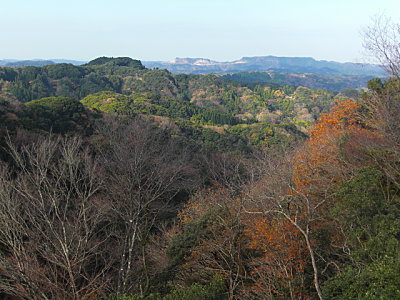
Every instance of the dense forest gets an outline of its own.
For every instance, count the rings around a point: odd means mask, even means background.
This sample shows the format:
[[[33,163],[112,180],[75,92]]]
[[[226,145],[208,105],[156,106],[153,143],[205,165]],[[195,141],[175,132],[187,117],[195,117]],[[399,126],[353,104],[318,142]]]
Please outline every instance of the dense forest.
[[[393,72],[389,80],[374,79],[369,81],[367,90],[346,89],[337,92],[276,83],[254,82],[211,75],[173,74],[165,70],[147,69],[137,59],[100,57],[84,65],[54,64],[38,67],[0,68],[0,297],[7,299],[207,300],[230,299],[400,299],[400,171],[399,162],[400,140],[400,88],[399,73]]]
[[[127,116],[132,118],[136,116],[146,116],[177,131],[189,134],[205,141],[210,147],[225,146],[225,150],[246,144],[260,145],[265,143],[304,136],[310,126],[320,114],[329,110],[333,103],[333,99],[341,99],[349,96],[359,98],[359,91],[352,89],[344,89],[340,94],[320,89],[313,90],[308,88],[266,83],[257,84],[227,80],[214,75],[175,75],[165,70],[147,70],[139,61],[128,58],[116,58],[112,59],[103,57],[94,60],[83,66],[76,66],[69,64],[53,64],[42,67],[0,68],[0,100],[5,111],[18,117],[8,121],[28,129],[36,126],[43,130],[56,129],[57,110],[67,110],[70,114],[74,114],[74,109],[83,110],[90,115],[100,112]],[[59,128],[62,132],[70,130],[71,122],[64,128]],[[70,122],[62,117],[57,122]],[[235,142],[244,139],[243,144]],[[82,125],[79,121],[75,125]],[[229,140],[235,141],[232,145]],[[59,104],[56,98],[60,98]],[[75,118],[81,117],[76,114]]]
[[[347,89],[361,89],[366,87],[368,81],[376,77],[377,76],[353,76],[336,74],[338,75],[323,75],[315,73],[303,73],[299,74],[293,73],[282,73],[274,71],[248,71],[246,72],[241,72],[221,75],[223,78],[234,81],[251,83],[255,84],[264,83],[268,83],[282,85],[290,85],[307,87],[313,89],[322,89],[337,92]]]

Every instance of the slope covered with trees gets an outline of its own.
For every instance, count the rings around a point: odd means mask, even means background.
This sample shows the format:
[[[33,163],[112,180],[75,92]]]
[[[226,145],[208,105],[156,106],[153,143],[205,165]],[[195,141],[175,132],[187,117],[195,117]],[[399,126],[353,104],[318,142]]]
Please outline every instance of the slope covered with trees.
[[[0,179],[0,297],[7,299],[105,299],[125,300],[216,299],[399,299],[400,207],[400,177],[399,161],[400,141],[399,106],[400,84],[396,75],[388,81],[370,80],[368,91],[343,90],[340,94],[320,89],[275,84],[234,82],[212,75],[175,75],[165,70],[147,70],[138,61],[127,58],[108,58],[102,57],[82,66],[55,64],[42,67],[1,68],[0,137],[1,148]]]
[[[235,135],[239,139],[246,138],[253,144],[263,145],[270,137],[290,135],[295,138],[303,136],[307,129],[322,112],[326,112],[332,104],[333,98],[342,98],[344,94],[306,88],[265,83],[256,84],[240,83],[225,80],[213,75],[174,75],[165,70],[147,70],[139,61],[128,58],[111,58],[101,57],[81,66],[76,66],[69,64],[55,64],[42,67],[4,68],[0,69],[0,99],[21,107],[37,107],[38,105],[30,106],[31,101],[38,101],[43,98],[62,97],[81,101],[87,108],[102,112],[133,117],[138,115],[157,116],[157,120],[176,128],[181,128],[188,133],[195,131],[195,135],[213,139],[223,139],[227,136]],[[353,96],[358,98],[358,92],[354,90]],[[28,103],[27,106],[18,103]]]
[[[359,76],[333,75],[323,75],[311,73],[294,74],[292,73],[281,73],[273,71],[266,71],[262,72],[258,71],[248,71],[222,75],[223,78],[230,80],[241,82],[247,82],[256,84],[259,83],[273,83],[282,85],[286,84],[291,85],[308,87],[314,89],[324,89],[337,92],[347,88],[359,89],[366,87],[368,81],[376,77],[373,76],[365,76],[357,75]]]

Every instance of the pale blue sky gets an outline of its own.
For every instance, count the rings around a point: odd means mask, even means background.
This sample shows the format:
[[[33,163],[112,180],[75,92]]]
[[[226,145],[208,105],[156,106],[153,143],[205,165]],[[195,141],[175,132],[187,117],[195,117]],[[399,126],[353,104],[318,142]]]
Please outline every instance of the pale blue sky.
[[[371,23],[371,17],[376,14],[385,14],[400,23],[400,0],[241,0],[204,0],[200,1],[184,0],[35,0],[0,0],[0,59],[9,58],[21,59],[46,58],[59,58],[87,60],[100,56],[127,56],[144,60],[170,60],[176,57],[205,57],[222,61],[238,59],[244,56],[274,55],[279,56],[303,56],[336,61],[359,61],[363,60],[360,32],[363,27]]]

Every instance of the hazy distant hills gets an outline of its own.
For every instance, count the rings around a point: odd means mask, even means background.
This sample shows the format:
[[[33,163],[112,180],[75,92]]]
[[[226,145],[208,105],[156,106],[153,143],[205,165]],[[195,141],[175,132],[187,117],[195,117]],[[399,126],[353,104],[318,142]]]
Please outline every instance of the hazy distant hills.
[[[54,61],[46,60],[23,60],[21,61],[17,61],[7,62],[3,65],[5,66],[12,67],[32,66],[38,66],[36,67],[43,66],[52,64],[56,64],[55,63]]]
[[[6,59],[4,60],[0,60],[0,66],[14,67],[33,66],[42,66],[59,63],[69,63],[75,65],[81,65],[87,62],[83,61],[70,60],[62,59],[40,60],[42,59],[24,60]]]
[[[148,68],[155,68],[166,69],[174,73],[204,74],[211,73],[233,73],[251,71],[274,71],[282,73],[296,73],[298,74],[309,73],[332,76],[384,76],[384,73],[378,65],[355,63],[341,63],[332,61],[318,60],[307,57],[286,57],[264,56],[258,57],[244,57],[238,60],[227,62],[219,62],[204,58],[177,58],[170,62],[154,61],[144,61],[143,64]]]
[[[384,72],[378,65],[355,63],[341,63],[332,61],[318,60],[307,57],[287,57],[265,56],[257,57],[244,57],[238,60],[225,62],[220,62],[204,58],[177,58],[169,62],[161,61],[142,61],[143,65],[148,68],[153,68],[166,69],[173,73],[199,74],[220,73],[234,73],[252,71],[273,71],[281,73],[289,73],[300,74],[309,73],[330,76],[370,76],[375,77],[380,76],[384,76]],[[13,67],[30,66],[42,66],[57,63],[69,63],[75,65],[81,65],[87,62],[81,61],[61,59],[52,59],[42,60],[38,59],[28,60],[22,60],[8,59],[6,60],[0,60],[0,66],[9,66]]]
[[[207,74],[214,73],[222,77],[231,81],[253,84],[271,83],[281,85],[285,85],[304,86],[315,89],[325,89],[333,91],[339,91],[345,88],[361,88],[366,87],[368,81],[373,78],[385,76],[384,72],[378,65],[354,63],[341,63],[332,61],[316,60],[312,58],[302,57],[290,57],[261,56],[257,57],[244,57],[238,60],[227,62],[220,62],[204,58],[177,58],[169,62],[159,61],[143,61],[142,64],[149,69],[164,69],[176,74]],[[38,67],[60,63],[66,63],[78,66],[87,63],[83,61],[60,59],[39,60],[41,59],[25,60],[6,59],[8,60],[0,60],[0,66],[13,67],[35,66]]]

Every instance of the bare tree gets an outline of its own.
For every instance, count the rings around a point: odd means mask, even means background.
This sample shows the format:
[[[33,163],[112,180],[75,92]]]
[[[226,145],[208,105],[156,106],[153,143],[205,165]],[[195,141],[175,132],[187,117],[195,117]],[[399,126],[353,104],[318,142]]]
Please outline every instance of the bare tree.
[[[196,244],[191,250],[189,255],[185,258],[185,263],[180,268],[179,277],[184,281],[188,282],[201,280],[206,278],[206,282],[213,275],[218,274],[223,276],[227,285],[227,299],[231,300],[236,299],[241,299],[240,295],[244,290],[245,282],[247,279],[246,252],[243,234],[242,205],[240,205],[240,198],[235,197],[235,192],[227,188],[220,188],[218,189],[208,189],[197,193],[190,199],[185,208],[181,211],[180,216],[183,227],[192,220],[206,220],[204,224],[203,232],[198,234]]]
[[[234,192],[240,191],[242,187],[248,183],[253,173],[252,161],[233,155],[219,153],[206,156],[204,160],[206,165],[208,169],[209,176],[213,184],[226,188]]]
[[[168,219],[175,214],[178,196],[190,190],[198,184],[196,170],[190,167],[188,152],[182,146],[176,143],[164,132],[141,120],[129,121],[125,124],[112,119],[102,124],[98,131],[103,138],[103,144],[100,149],[101,163],[105,169],[107,181],[107,193],[110,197],[112,211],[111,216],[113,221],[115,244],[114,252],[116,256],[115,260],[116,293],[121,294],[136,291],[145,292],[149,284],[149,278],[147,268],[148,261],[144,250],[152,230],[161,219]]]
[[[381,15],[377,15],[372,20],[372,24],[364,29],[362,34],[363,36],[363,46],[376,61],[383,66],[390,75],[400,78],[400,24],[394,22],[388,17]]]
[[[399,179],[399,174],[397,166],[398,160],[394,158],[399,157],[400,141],[400,124],[399,120],[400,106],[400,99],[399,95],[400,87],[400,24],[383,15],[374,16],[372,25],[368,26],[363,32],[364,40],[364,47],[386,70],[393,77],[383,84],[380,80],[376,80],[374,85],[369,94],[363,97],[363,104],[367,109],[369,115],[364,116],[366,120],[371,120],[370,126],[379,132],[385,140],[384,146],[386,155],[372,155],[376,162],[377,167],[381,169],[397,186],[400,186]]]
[[[109,280],[107,273],[109,266],[104,246],[108,238],[103,229],[107,208],[100,194],[102,183],[98,175],[98,167],[80,139],[76,138],[57,138],[50,136],[28,146],[17,147],[10,140],[8,145],[16,167],[13,173],[6,166],[1,166],[0,187],[0,243],[4,250],[0,262],[1,277],[0,290],[23,299],[89,299],[101,294],[106,290]]]
[[[264,178],[249,185],[249,189],[244,192],[245,202],[244,200],[245,209],[248,214],[254,214],[269,217],[276,215],[284,218],[298,230],[303,238],[307,248],[313,271],[314,286],[319,299],[322,299],[322,292],[320,287],[319,270],[317,263],[316,251],[312,241],[314,234],[313,229],[313,225],[320,221],[322,216],[320,211],[328,197],[317,198],[313,198],[299,190],[293,182],[293,164],[294,151],[288,148],[287,153],[275,155],[271,152],[260,159],[259,165],[264,169]]]

